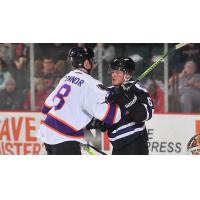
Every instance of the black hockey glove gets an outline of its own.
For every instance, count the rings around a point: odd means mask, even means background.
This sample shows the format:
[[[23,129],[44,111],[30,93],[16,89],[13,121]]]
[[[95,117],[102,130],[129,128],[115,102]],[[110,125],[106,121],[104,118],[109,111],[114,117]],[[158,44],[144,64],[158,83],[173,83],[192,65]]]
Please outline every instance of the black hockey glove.
[[[129,85],[130,87],[130,83],[128,86],[124,84],[123,85],[117,88],[111,88],[110,93],[107,99],[109,103],[116,104],[118,104],[119,105],[121,109],[126,108],[127,111],[129,108],[134,106],[137,101],[137,96],[135,94],[134,90],[136,90],[134,86],[133,89],[129,90],[126,90]]]
[[[108,88],[107,90],[109,93],[109,94],[107,98],[108,103],[113,104],[117,104],[118,97],[121,95],[121,92],[124,92],[119,89],[121,88],[113,87],[112,88]]]
[[[125,93],[129,94],[130,92],[130,94],[133,93],[137,96],[138,96],[143,93],[140,89],[137,88],[134,84],[129,82],[126,82],[121,85],[121,86],[123,89]]]
[[[86,129],[90,130],[91,129],[98,129],[103,132],[104,132],[108,129],[107,128],[104,122],[102,122],[99,120],[95,118],[92,118],[92,119],[88,125],[87,124]]]

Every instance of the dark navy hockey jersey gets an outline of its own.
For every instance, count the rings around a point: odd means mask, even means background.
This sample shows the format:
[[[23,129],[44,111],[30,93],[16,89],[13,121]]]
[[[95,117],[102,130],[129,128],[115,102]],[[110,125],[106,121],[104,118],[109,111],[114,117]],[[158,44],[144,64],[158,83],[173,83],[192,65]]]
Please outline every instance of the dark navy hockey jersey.
[[[152,118],[152,116],[154,109],[152,101],[146,89],[139,84],[137,83],[134,88],[134,93],[137,97],[138,101],[137,100],[137,105],[131,110],[130,110],[128,115],[110,128],[108,130],[108,134],[111,144],[112,142],[113,148],[121,148],[121,147],[130,143],[134,140],[139,136],[145,133],[147,137],[147,132],[145,124],[145,120],[146,121]],[[131,80],[129,83],[133,83]]]

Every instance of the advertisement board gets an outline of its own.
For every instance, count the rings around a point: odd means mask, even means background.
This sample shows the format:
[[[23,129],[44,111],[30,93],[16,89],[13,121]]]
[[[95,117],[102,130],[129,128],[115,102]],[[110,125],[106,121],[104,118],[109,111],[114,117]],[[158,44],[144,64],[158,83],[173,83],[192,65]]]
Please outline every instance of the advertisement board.
[[[34,155],[43,154],[45,153],[43,145],[36,137],[34,137],[36,131],[39,126],[41,120],[43,116],[39,113],[31,112],[0,112],[0,154],[11,155]]]
[[[181,114],[177,115],[177,114],[162,115],[156,114],[152,119],[146,123],[148,132],[149,140],[149,148],[150,154],[168,154],[166,155],[179,154],[186,155],[187,153],[187,144],[189,141],[195,134],[200,133],[200,127],[199,129],[200,119],[200,115],[185,115]]]
[[[155,155],[163,154],[168,155],[187,155],[187,144],[189,141],[195,134],[200,133],[200,115],[166,114],[155,114],[153,118],[146,123],[149,139],[149,150],[150,154]],[[40,122],[44,117],[41,113],[33,112],[0,112],[0,154],[5,155],[33,155],[46,154],[43,143],[38,139],[34,136],[39,126]],[[109,142],[107,135],[98,131],[91,130],[93,131],[86,131],[85,137],[87,141],[97,148],[107,153],[107,154],[111,154],[112,146]]]

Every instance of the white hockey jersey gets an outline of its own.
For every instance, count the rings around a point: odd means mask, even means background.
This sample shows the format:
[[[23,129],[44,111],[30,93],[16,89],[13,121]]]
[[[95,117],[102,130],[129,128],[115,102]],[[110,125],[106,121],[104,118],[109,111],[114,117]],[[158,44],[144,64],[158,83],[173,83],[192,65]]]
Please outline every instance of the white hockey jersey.
[[[84,139],[84,132],[83,130],[90,121],[94,117],[110,125],[118,122],[121,118],[121,111],[117,105],[110,104],[105,101],[107,94],[106,90],[102,89],[102,84],[100,82],[89,75],[79,70],[75,70],[70,72],[60,80],[59,84],[56,88],[49,96],[46,100],[43,108],[42,112],[47,115],[45,120],[41,122],[41,125],[36,135],[38,137],[44,142],[48,144],[57,144],[66,141],[77,141],[82,143],[86,143]]]

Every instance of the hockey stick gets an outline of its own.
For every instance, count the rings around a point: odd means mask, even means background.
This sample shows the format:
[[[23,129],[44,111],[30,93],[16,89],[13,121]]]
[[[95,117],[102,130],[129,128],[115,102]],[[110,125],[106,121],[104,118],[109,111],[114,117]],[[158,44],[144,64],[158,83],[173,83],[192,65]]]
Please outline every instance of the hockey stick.
[[[93,146],[89,144],[87,144],[87,145],[99,153],[103,155],[108,155],[106,153],[100,150]]]
[[[127,90],[131,90],[131,89],[134,85],[140,81],[145,77],[157,66],[170,54],[179,49],[187,45],[189,43],[180,43],[174,46],[176,47],[173,48],[165,54],[151,65],[134,81],[133,85],[132,85],[128,88],[127,89]]]
[[[91,150],[89,147],[90,146],[84,145],[83,148],[86,152],[87,151],[88,154],[91,155],[97,155],[92,151]]]
[[[88,154],[92,155],[96,155],[93,151],[92,152],[90,148],[94,149],[94,150],[103,155],[107,155],[107,154],[93,146],[89,144],[87,144],[83,146],[83,149],[88,152]]]

